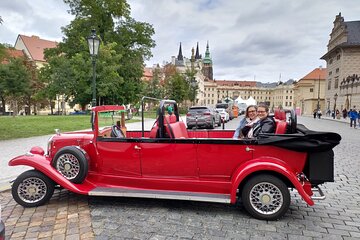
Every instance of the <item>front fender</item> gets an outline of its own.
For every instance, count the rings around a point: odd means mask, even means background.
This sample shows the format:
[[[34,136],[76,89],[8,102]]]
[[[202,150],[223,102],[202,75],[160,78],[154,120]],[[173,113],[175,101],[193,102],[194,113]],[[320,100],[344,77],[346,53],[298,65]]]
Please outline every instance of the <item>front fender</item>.
[[[32,167],[37,170],[41,172],[58,184],[64,188],[76,193],[88,195],[86,194],[95,187],[90,182],[85,179],[84,183],[79,184],[75,184],[71,182],[65,178],[55,169],[51,166],[50,161],[45,155],[43,155],[28,153],[29,154],[22,155],[14,158],[9,161],[8,166],[14,166],[23,165]]]
[[[310,196],[306,193],[302,185],[299,181],[296,175],[290,166],[284,162],[278,159],[274,158],[257,158],[259,159],[254,159],[243,164],[234,172],[232,179],[231,203],[236,203],[236,195],[238,187],[245,178],[251,174],[256,172],[265,171],[271,171],[276,172],[287,178],[294,186],[305,202],[311,206],[315,204],[314,203]]]

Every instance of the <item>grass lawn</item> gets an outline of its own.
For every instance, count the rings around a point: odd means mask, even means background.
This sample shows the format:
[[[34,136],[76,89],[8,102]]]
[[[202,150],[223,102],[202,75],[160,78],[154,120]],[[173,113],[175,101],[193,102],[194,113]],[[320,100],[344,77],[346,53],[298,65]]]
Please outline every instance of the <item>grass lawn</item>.
[[[68,115],[66,116],[18,116],[14,117],[10,116],[4,116],[0,117],[0,140],[4,140],[37,136],[46,135],[55,133],[54,129],[59,129],[63,132],[80,130],[89,129],[91,128],[90,119],[90,115]],[[125,122],[127,123],[139,121],[137,120],[130,120]]]

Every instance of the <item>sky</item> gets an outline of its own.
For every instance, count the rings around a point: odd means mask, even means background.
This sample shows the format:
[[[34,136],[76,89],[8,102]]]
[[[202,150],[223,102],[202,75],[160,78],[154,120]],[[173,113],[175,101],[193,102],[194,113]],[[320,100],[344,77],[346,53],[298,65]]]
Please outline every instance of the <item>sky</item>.
[[[131,16],[138,21],[148,22],[154,27],[156,47],[152,49],[153,57],[145,63],[149,66],[159,63],[160,65],[171,61],[171,56],[177,56],[180,42],[182,46],[183,56],[191,58],[191,49],[199,43],[200,53],[205,56],[206,45],[208,41],[213,64],[214,78],[218,80],[238,80],[268,82],[285,81],[289,79],[300,79],[319,66],[326,67],[326,62],[320,59],[327,51],[327,46],[335,17],[340,12],[346,21],[360,21],[360,4],[359,0],[259,0],[127,0],[131,7]],[[0,0],[0,15],[4,21],[0,28],[0,43],[7,43],[14,45],[18,34],[35,35],[47,40],[61,41],[63,34],[60,28],[69,24],[73,18],[67,11],[69,7],[60,0]]]

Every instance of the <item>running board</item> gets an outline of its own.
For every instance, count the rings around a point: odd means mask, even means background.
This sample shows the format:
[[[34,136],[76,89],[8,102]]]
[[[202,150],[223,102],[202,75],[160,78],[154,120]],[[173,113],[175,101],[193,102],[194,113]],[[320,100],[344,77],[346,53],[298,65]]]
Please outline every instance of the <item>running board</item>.
[[[117,188],[113,188],[97,187],[88,193],[91,196],[104,196],[127,197],[145,198],[162,199],[186,200],[195,201],[210,202],[225,203],[230,203],[231,199],[230,198],[230,194],[220,194],[198,193],[189,192],[171,191],[147,190],[131,189]]]

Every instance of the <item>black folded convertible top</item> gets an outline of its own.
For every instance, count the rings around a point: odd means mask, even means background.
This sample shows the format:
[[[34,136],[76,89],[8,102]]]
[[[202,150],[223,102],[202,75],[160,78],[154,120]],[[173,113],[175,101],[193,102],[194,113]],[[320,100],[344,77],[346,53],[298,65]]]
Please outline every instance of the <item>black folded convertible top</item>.
[[[321,152],[330,150],[340,143],[341,137],[339,134],[331,132],[321,132],[309,130],[305,126],[301,124],[297,124],[297,134],[262,134],[258,136],[258,145],[270,145],[279,147],[295,151],[302,152]]]

